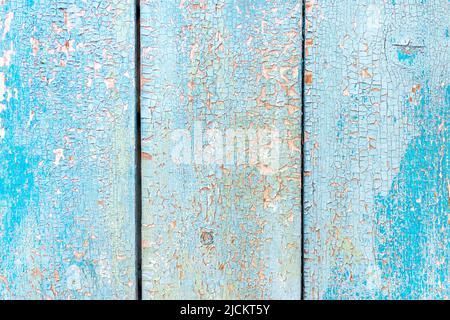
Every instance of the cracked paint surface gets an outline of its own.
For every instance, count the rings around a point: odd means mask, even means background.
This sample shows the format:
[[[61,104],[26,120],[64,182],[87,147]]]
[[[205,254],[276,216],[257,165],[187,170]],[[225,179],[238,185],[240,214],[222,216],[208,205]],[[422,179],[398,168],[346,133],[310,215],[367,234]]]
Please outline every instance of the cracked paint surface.
[[[301,126],[302,0],[141,0],[143,226],[143,295],[145,299],[301,299]],[[306,4],[305,115],[304,227],[305,299],[448,299],[450,234],[449,121],[450,105],[449,0],[307,0]],[[0,6],[0,299],[136,299],[135,220],[135,139],[134,2],[129,0],[2,0]],[[264,162],[268,152],[278,161]]]
[[[5,0],[0,3],[0,266],[0,299],[131,299],[135,297],[134,137],[134,5],[128,0],[97,1]]]
[[[300,299],[301,289],[301,96],[301,1],[246,0],[242,1],[224,0],[164,1],[148,0],[141,2],[142,76],[143,218],[143,294],[145,299]],[[264,166],[259,160],[230,164],[221,161],[228,153],[218,155],[215,163],[200,162],[196,156],[199,147],[205,158],[212,142],[207,136],[199,137],[198,131],[216,129],[216,139],[221,140],[229,128],[248,133],[259,128],[276,129],[279,133],[279,167]],[[189,163],[176,163],[171,156],[174,150],[173,132],[181,129],[191,138],[183,155],[195,153]],[[248,151],[250,141],[244,151]]]
[[[345,1],[315,0],[307,2],[307,40],[306,73],[308,77],[305,102],[306,141],[305,148],[305,292],[306,299],[446,299],[450,295],[449,274],[449,139],[448,126],[450,110],[449,87],[449,4],[448,0]]]

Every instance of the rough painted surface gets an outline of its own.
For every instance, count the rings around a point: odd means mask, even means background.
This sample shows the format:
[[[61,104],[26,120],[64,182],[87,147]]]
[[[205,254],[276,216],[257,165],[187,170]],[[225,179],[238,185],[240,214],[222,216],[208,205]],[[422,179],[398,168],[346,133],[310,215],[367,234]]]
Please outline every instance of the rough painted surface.
[[[301,288],[301,146],[301,108],[300,85],[302,0],[142,0],[143,227],[143,286],[145,299],[300,299]],[[450,230],[449,126],[450,106],[449,67],[449,0],[313,0],[307,1],[305,153],[305,295],[307,299],[450,299]],[[135,274],[134,57],[134,2],[127,0],[90,1],[0,0],[0,248],[0,299],[135,299]]]
[[[242,1],[225,0],[165,1],[148,0],[141,2],[143,155],[143,298],[202,299],[300,299],[301,283],[300,269],[301,261],[301,192],[301,96],[300,72],[301,54],[301,1],[246,0]],[[241,139],[234,139],[227,129],[240,130],[248,139],[244,147]]]
[[[134,6],[132,1],[124,0],[99,1],[3,0],[0,4],[0,260],[0,299],[130,299],[135,297],[134,158]]]
[[[450,298],[449,250],[450,246],[449,116],[450,107],[449,66],[449,0],[393,0],[386,1],[314,0],[307,3],[306,111],[305,228],[305,293],[307,299],[393,299]]]

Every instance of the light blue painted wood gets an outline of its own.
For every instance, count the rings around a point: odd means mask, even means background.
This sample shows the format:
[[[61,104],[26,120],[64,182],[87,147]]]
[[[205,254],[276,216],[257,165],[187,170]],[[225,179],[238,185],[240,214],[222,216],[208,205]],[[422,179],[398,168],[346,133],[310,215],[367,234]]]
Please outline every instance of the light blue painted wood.
[[[449,0],[398,0],[386,1],[316,0],[307,2],[307,35],[308,55],[306,59],[307,77],[306,120],[305,225],[305,294],[308,299],[416,299],[426,298],[448,299],[450,295],[449,253],[450,245],[449,119],[450,112],[449,55]]]
[[[162,1],[148,0],[141,2],[143,154],[143,293],[145,299],[300,299],[301,234],[301,165],[301,100],[301,1],[235,0]],[[240,130],[235,138],[232,130]]]
[[[301,1],[233,0],[164,1],[142,0],[143,227],[143,298],[238,299],[299,299],[301,290],[300,188],[301,58]],[[316,0],[307,2],[305,180],[305,294],[307,299],[384,299],[449,298],[450,198],[448,121],[450,111],[449,62],[449,2],[445,0],[398,0],[386,1]],[[0,2],[0,282],[0,299],[135,299],[135,284],[134,53],[134,3],[129,0],[87,1],[14,0]]]
[[[0,255],[0,299],[131,299],[135,297],[134,136],[134,3],[128,0],[86,1],[15,0],[0,2]]]

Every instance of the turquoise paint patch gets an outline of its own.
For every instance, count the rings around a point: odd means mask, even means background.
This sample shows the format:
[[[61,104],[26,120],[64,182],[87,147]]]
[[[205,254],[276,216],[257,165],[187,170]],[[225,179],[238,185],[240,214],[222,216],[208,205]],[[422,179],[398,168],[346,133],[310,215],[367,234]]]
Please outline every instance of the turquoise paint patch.
[[[29,214],[29,206],[33,203],[37,203],[38,196],[34,189],[34,185],[33,162],[26,153],[25,147],[16,147],[11,144],[8,148],[3,148],[4,151],[0,153],[2,160],[2,167],[0,170],[0,194],[7,209],[2,216],[2,223],[4,230],[0,238],[0,242],[4,245],[14,245],[13,240],[16,232],[24,218]]]
[[[416,57],[416,53],[407,53],[402,49],[398,49],[397,54],[398,59],[400,62],[404,62],[409,64],[410,66],[413,63]]]

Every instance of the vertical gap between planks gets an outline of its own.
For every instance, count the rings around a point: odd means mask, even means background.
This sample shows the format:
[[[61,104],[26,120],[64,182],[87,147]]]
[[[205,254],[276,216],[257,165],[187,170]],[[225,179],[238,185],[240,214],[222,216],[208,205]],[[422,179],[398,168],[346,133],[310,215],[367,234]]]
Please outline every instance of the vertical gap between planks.
[[[136,300],[142,300],[142,228],[141,230],[142,222],[142,167],[141,163],[142,159],[141,132],[141,55],[140,22],[140,0],[135,0],[135,72],[136,116],[135,153],[135,167],[136,171],[135,176],[135,199],[136,203],[135,220],[135,241],[136,250],[135,254],[136,258],[135,262],[136,284]]]
[[[301,300],[305,300],[305,260],[304,262],[305,240],[304,238],[305,234],[304,230],[305,228],[304,216],[305,208],[305,200],[304,193],[305,181],[304,183],[305,175],[305,107],[305,76],[306,44],[306,0],[302,0],[302,22],[301,26],[302,30],[302,46],[301,69],[301,110],[302,114],[301,123],[301,173],[301,234]]]

